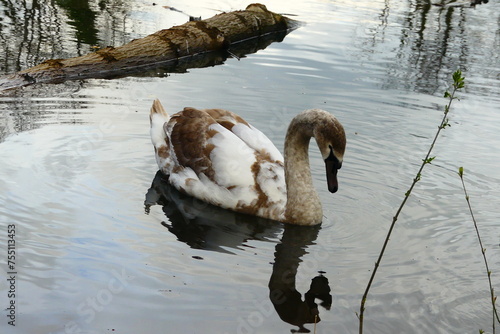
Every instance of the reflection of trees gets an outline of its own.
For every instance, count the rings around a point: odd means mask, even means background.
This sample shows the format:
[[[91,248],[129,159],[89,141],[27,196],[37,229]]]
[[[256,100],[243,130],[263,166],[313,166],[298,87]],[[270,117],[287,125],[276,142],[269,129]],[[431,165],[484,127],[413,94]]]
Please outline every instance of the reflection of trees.
[[[92,45],[94,45],[98,43],[96,24],[96,13],[89,7],[89,0],[57,0],[57,3],[60,7],[65,9],[69,19],[68,23],[74,27],[77,42]]]
[[[493,36],[490,45],[481,45],[485,32],[495,36],[500,30],[493,24],[495,31],[482,30],[483,36],[479,35],[477,30],[482,24],[471,7],[471,3],[464,1],[462,6],[445,1],[409,0],[409,7],[405,10],[400,9],[393,3],[385,2],[385,6],[379,16],[379,23],[369,41],[364,43],[369,49],[379,49],[381,54],[387,55],[388,45],[391,41],[387,37],[388,33],[387,26],[392,24],[392,43],[398,42],[394,55],[398,64],[391,60],[387,69],[388,74],[384,80],[384,88],[402,88],[430,94],[434,94],[441,90],[440,85],[447,81],[450,74],[458,68],[468,69],[479,60],[488,62],[487,57],[477,57],[477,54],[485,53],[485,49],[495,50],[495,40]],[[397,26],[401,26],[399,36],[396,30]],[[391,16],[388,15],[391,8]]]
[[[106,44],[112,44],[116,35],[115,28],[124,24],[127,12],[125,8],[129,4],[125,1],[102,0],[98,2],[90,0],[59,0],[55,1],[43,0],[0,0],[0,73],[12,73],[35,65],[47,59],[54,58],[64,58],[88,53],[93,45],[97,44],[102,38]]]
[[[450,7],[436,7],[427,2],[417,1],[413,6],[413,11],[409,12],[403,23],[402,33],[400,39],[400,47],[395,55],[400,61],[400,66],[390,68],[390,76],[395,78],[408,77],[413,79],[406,82],[407,88],[426,93],[433,94],[438,88],[441,80],[446,77],[458,67],[463,67],[464,58],[462,53],[467,53],[468,47],[465,41],[459,38],[462,33],[465,17],[462,9]],[[407,69],[414,73],[393,73],[397,71],[403,71]]]
[[[61,14],[59,10],[56,6],[49,5],[39,1],[13,0],[0,0],[0,38],[0,50],[2,50],[2,54],[0,54],[1,68],[2,72],[11,72],[16,71],[33,64],[39,62],[41,58],[52,57],[62,52],[61,33]]]
[[[87,0],[59,0],[55,1],[45,0],[0,0],[0,74],[12,73],[29,67],[51,58],[65,58],[90,52],[90,47],[102,39],[109,45],[114,43],[116,37],[121,45],[124,34],[122,30],[128,12],[126,0]],[[37,100],[42,96],[56,96],[69,90],[79,90],[79,84],[75,82],[69,85],[41,88],[31,91],[8,92],[9,98],[0,102],[0,143],[8,134],[34,129],[50,123],[75,123],[82,122],[76,117],[66,117],[78,113],[82,105],[70,100]],[[99,26],[100,32],[95,28]]]
[[[46,97],[67,94],[68,90],[78,91],[81,87],[81,83],[74,82],[69,85],[54,85],[50,87],[41,87],[27,91],[13,91],[9,92],[8,97],[0,100],[0,144],[9,134],[36,129],[49,124],[72,124],[84,122],[81,115],[83,109],[87,108],[86,104],[79,100],[73,99],[51,99]]]

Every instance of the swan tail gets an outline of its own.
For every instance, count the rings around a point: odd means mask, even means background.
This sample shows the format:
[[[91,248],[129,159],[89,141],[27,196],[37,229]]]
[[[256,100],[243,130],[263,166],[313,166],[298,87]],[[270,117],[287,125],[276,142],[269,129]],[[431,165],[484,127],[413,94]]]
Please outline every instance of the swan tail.
[[[164,125],[170,120],[170,117],[158,99],[155,99],[150,111],[150,127],[151,141],[154,147],[155,151],[156,160],[160,169],[166,174],[170,174],[171,159],[170,154],[170,145],[168,136],[164,129]]]

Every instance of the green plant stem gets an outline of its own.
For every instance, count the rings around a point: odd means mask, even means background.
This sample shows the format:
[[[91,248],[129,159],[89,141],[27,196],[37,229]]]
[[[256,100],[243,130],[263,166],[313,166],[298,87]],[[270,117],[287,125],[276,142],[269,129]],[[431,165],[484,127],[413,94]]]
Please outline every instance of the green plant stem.
[[[422,172],[426,164],[430,163],[434,158],[430,157],[432,151],[439,135],[442,129],[449,125],[447,116],[452,102],[455,98],[454,95],[457,90],[464,87],[464,80],[459,69],[453,75],[453,89],[451,95],[447,90],[444,96],[450,99],[445,108],[444,115],[429,149],[427,154],[423,160],[421,165],[409,189],[405,194],[405,196],[393,219],[379,255],[364,293],[361,300],[360,309],[358,314],[359,324],[359,334],[363,334],[364,314],[366,301],[371,287],[381,262],[393,230],[400,214],[417,182],[420,180]]]
[[[483,245],[478,226],[472,208],[467,190],[465,184],[463,176],[463,168],[460,166],[458,174],[461,180],[463,189],[469,210],[474,225],[481,250],[486,269],[489,284],[490,292],[492,307],[493,318],[492,327],[492,333],[495,334],[495,322],[500,321],[495,304],[496,302],[496,298],[494,293],[494,289],[492,285],[491,278],[491,271],[490,271],[486,256],[486,250]]]

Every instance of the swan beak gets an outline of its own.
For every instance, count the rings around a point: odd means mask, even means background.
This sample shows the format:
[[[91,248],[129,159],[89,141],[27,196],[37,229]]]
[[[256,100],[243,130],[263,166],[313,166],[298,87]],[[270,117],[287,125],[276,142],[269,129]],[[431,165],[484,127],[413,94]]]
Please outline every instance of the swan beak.
[[[325,161],[328,189],[331,193],[335,193],[338,189],[338,184],[337,175],[338,167],[337,162],[331,159],[326,159]]]

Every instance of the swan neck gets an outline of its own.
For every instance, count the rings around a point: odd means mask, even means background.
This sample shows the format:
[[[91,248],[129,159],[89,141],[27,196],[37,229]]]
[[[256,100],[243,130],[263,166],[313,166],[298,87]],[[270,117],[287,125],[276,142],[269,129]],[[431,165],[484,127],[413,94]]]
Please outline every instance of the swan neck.
[[[315,225],[320,223],[322,219],[322,209],[319,197],[314,187],[310,169],[308,150],[310,140],[313,135],[313,127],[309,124],[298,121],[294,118],[288,129],[285,142],[285,154],[284,158],[285,162],[285,180],[287,188],[287,204],[285,212],[286,220],[295,224],[306,225]]]

